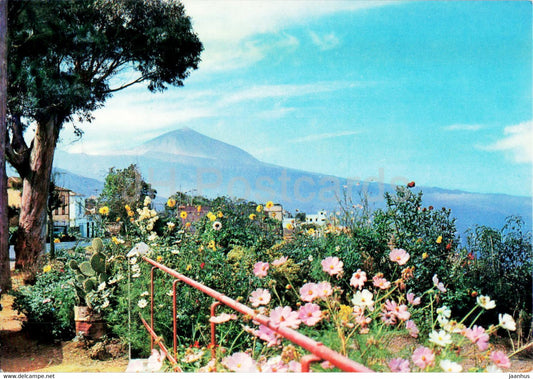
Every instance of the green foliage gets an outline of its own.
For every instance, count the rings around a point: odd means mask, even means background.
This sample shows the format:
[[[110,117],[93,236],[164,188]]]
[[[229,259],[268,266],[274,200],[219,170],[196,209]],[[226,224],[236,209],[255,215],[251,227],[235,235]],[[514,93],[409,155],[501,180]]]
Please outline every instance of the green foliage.
[[[202,45],[193,31],[190,19],[186,16],[182,3],[173,2],[122,0],[113,2],[84,0],[72,1],[18,1],[9,3],[9,88],[8,107],[15,116],[19,115],[43,121],[53,115],[60,118],[55,123],[60,128],[63,121],[71,119],[75,115],[90,119],[90,112],[98,109],[113,92],[133,83],[146,81],[150,91],[163,90],[167,84],[181,86],[191,70],[197,68]],[[125,83],[117,88],[110,88],[111,79],[125,68],[134,69],[140,76],[131,83]]]
[[[470,256],[465,277],[471,290],[490,297],[495,300],[498,305],[502,310],[518,318],[521,312],[526,312],[522,317],[525,330],[530,323],[532,312],[531,298],[533,263],[532,240],[531,231],[525,230],[523,221],[515,217],[509,217],[501,230],[483,226],[478,226],[468,231],[467,246]]]
[[[111,272],[111,268],[107,263],[108,258],[104,253],[104,246],[103,242],[99,237],[92,240],[92,249],[94,252],[89,260],[79,263],[74,260],[70,260],[67,266],[72,271],[74,280],[73,281],[77,296],[77,305],[86,305],[99,311],[101,303],[98,292],[105,289],[107,280]]]
[[[99,206],[105,206],[109,207],[109,213],[106,218],[114,222],[118,218],[127,223],[134,214],[135,210],[143,207],[143,202],[146,197],[155,198],[157,191],[153,189],[149,183],[145,182],[137,166],[133,164],[128,167],[123,169],[111,168],[105,179],[104,187],[98,199]],[[126,204],[130,207],[130,212],[125,208]]]
[[[64,270],[63,265],[60,261],[57,261],[50,266],[50,271],[40,273],[37,277],[35,284],[31,286],[24,286],[13,292],[14,298],[13,308],[27,317],[23,324],[23,328],[33,337],[43,341],[50,341],[56,339],[71,339],[74,335],[74,320],[73,310],[76,300],[76,293],[70,283],[72,279],[72,275],[68,270]]]

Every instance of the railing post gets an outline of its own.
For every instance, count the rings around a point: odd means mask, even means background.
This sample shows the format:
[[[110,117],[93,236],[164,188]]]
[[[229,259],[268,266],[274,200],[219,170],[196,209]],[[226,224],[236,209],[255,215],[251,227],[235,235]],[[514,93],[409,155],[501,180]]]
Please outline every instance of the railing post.
[[[312,354],[305,356],[301,358],[300,362],[301,364],[301,372],[305,372],[308,373],[310,369],[310,364],[314,362],[318,362],[323,360],[323,359]]]
[[[151,274],[150,293],[150,309],[151,317],[150,326],[153,331],[154,329],[154,272],[156,268],[154,265],[151,270]],[[152,336],[151,337],[151,350],[155,349],[154,348],[154,340]]]
[[[216,359],[216,325],[214,322],[210,321],[211,327],[211,355],[212,359]],[[216,301],[211,304],[210,311],[210,315],[211,317],[215,317],[215,312],[216,308],[220,305],[222,305],[222,303],[218,301]]]
[[[173,348],[174,358],[177,359],[177,319],[176,315],[177,311],[177,307],[176,303],[177,301],[176,290],[176,286],[179,281],[179,279],[177,279],[173,281],[172,291],[173,289]]]

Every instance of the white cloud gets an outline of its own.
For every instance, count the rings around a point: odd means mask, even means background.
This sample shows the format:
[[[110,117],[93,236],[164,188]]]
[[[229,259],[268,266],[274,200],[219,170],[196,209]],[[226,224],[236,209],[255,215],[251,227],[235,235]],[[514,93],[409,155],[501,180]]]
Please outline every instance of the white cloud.
[[[204,70],[213,71],[234,69],[243,67],[261,60],[273,47],[266,44],[259,44],[255,37],[266,34],[277,36],[277,40],[273,43],[278,48],[283,47],[288,48],[297,44],[297,40],[292,36],[285,35],[284,31],[291,27],[308,23],[321,17],[341,12],[350,12],[399,3],[395,1],[330,1],[294,0],[290,1],[228,0],[221,1],[211,0],[183,0],[186,12],[192,18],[193,26],[205,48],[200,66]]]
[[[310,34],[312,42],[321,50],[325,51],[326,50],[330,50],[340,45],[340,41],[334,32],[326,34],[320,36],[314,32],[311,31]]]
[[[478,124],[452,124],[454,125],[449,125],[444,127],[443,129],[447,131],[477,131],[483,128],[483,126]]]
[[[505,151],[511,153],[516,163],[529,163],[533,162],[533,121],[527,121],[516,125],[509,126],[504,128],[504,137],[492,144],[484,147],[485,150],[494,151]]]
[[[321,141],[327,139],[336,138],[340,137],[356,135],[361,133],[361,131],[339,131],[341,132],[323,133],[310,135],[290,140],[289,143],[299,143],[308,142]]]
[[[234,92],[234,93],[224,98],[223,103],[225,104],[239,103],[245,101],[272,98],[284,98],[304,96],[312,94],[336,91],[343,89],[356,87],[362,85],[362,83],[344,82],[332,81],[334,82],[323,82],[304,84],[285,84],[263,85],[255,86]]]

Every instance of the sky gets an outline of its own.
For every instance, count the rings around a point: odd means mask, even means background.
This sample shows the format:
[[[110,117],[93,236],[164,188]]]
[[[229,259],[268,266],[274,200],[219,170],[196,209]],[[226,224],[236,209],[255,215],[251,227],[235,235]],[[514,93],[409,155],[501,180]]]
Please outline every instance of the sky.
[[[85,133],[81,141],[75,141],[69,126],[63,131],[59,148],[72,152],[102,154],[133,147],[168,131],[185,127],[243,149],[262,161],[283,166],[353,179],[374,180],[391,183],[400,178],[416,181],[417,185],[486,193],[502,193],[524,196],[532,196],[533,127],[532,116],[532,3],[528,1],[513,2],[487,1],[472,2],[422,1],[389,2],[285,0],[188,0],[182,2],[204,47],[201,64],[185,82],[184,86],[153,94],[141,85],[119,92],[94,114],[94,122],[83,126]]]

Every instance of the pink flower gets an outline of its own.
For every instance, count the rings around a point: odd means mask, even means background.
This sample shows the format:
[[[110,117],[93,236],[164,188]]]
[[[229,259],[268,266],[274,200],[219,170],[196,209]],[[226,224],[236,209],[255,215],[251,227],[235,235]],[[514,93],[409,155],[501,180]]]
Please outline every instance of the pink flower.
[[[307,302],[311,302],[316,298],[319,296],[317,284],[313,283],[308,283],[301,287],[300,291],[300,295],[302,300]]]
[[[409,361],[405,359],[397,358],[395,358],[390,361],[388,365],[391,372],[410,372]]]
[[[464,332],[465,335],[469,340],[477,345],[480,351],[486,350],[488,346],[489,336],[485,331],[484,327],[479,326],[475,326],[471,329],[467,328]]]
[[[419,330],[416,325],[414,321],[410,320],[407,320],[405,324],[406,328],[409,332],[411,337],[416,338],[418,337]]]
[[[232,371],[237,372],[258,372],[256,363],[248,353],[239,352],[227,357],[222,360],[222,364]]]
[[[259,288],[251,293],[251,295],[249,299],[252,304],[253,307],[257,307],[260,305],[267,305],[270,301],[271,300],[271,296],[268,290]]]
[[[358,269],[352,276],[350,280],[350,285],[359,289],[360,290],[364,285],[367,279],[366,273],[365,272]]]
[[[396,319],[395,315],[391,312],[382,312],[381,315],[381,319],[385,325],[395,325],[396,323]]]
[[[379,273],[380,274],[376,274],[373,278],[373,285],[381,289],[388,289],[390,286],[390,282],[383,278],[383,274]]]
[[[305,305],[300,307],[298,312],[298,316],[301,321],[308,326],[312,326],[316,324],[320,321],[322,317],[322,313],[319,306],[315,304],[311,303],[306,303]]]
[[[270,314],[270,318],[272,326],[276,327],[280,326],[292,328],[297,329],[301,321],[299,318],[298,313],[294,311],[288,306],[283,307],[279,306],[272,310]]]
[[[336,367],[328,361],[324,361],[321,363],[321,367],[324,369],[332,369]]]
[[[435,274],[432,279],[433,282],[436,287],[443,293],[447,292],[446,291],[446,288],[445,288],[443,283],[439,282],[439,280],[436,274]]]
[[[210,317],[209,321],[216,324],[221,324],[226,322],[230,320],[235,320],[237,319],[237,315],[233,314],[222,313],[219,315]]]
[[[504,352],[500,351],[494,351],[490,353],[490,358],[495,365],[501,368],[509,368],[512,366],[508,357]]]
[[[332,276],[341,274],[343,271],[343,262],[338,259],[340,258],[336,257],[328,257],[321,261],[323,271],[331,275]]]
[[[258,330],[252,332],[255,336],[267,342],[268,342],[267,347],[271,347],[279,344],[280,342],[280,335],[276,333],[271,329],[266,326],[262,325],[260,325],[258,329]]]
[[[331,285],[329,282],[323,281],[317,285],[317,290],[318,296],[322,298],[326,298],[332,294],[333,293]]]
[[[410,256],[404,249],[394,249],[390,252],[389,256],[390,260],[396,262],[400,265],[404,265],[409,260]]]
[[[273,266],[277,267],[282,265],[287,262],[288,258],[289,257],[284,256],[280,258],[273,261],[272,264]]]
[[[414,305],[419,305],[421,301],[421,299],[420,297],[416,297],[415,299],[415,295],[412,293],[408,293],[406,297],[409,304]]]
[[[253,272],[256,277],[262,278],[266,276],[269,268],[269,264],[264,262],[257,262],[254,266]]]
[[[407,310],[407,306],[404,304],[400,304],[402,305],[399,305],[395,308],[394,313],[397,318],[403,321],[405,321],[409,320],[410,316],[410,312]]]
[[[293,360],[288,363],[288,368],[289,372],[301,372],[301,363]]]
[[[269,373],[282,372],[286,372],[288,371],[288,367],[282,360],[281,356],[276,356],[271,358],[261,366],[261,372]]]
[[[424,347],[419,347],[413,352],[412,357],[411,357],[415,365],[422,369],[424,369],[428,366],[434,365],[433,364],[435,359],[435,355],[433,353],[431,349]]]
[[[161,368],[166,355],[164,352],[159,351],[155,349],[152,349],[150,357],[148,359],[147,367],[149,371],[154,372],[159,371]]]

